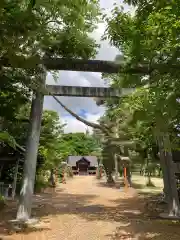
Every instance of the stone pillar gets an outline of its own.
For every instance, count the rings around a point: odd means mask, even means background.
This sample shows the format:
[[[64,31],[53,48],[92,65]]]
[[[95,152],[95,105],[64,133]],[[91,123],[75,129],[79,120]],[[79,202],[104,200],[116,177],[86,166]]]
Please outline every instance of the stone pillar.
[[[24,168],[24,173],[19,203],[17,214],[17,220],[21,220],[26,221],[30,218],[31,214],[32,203],[32,199],[34,192],[34,184],[35,180],[36,168],[38,149],[40,134],[41,122],[43,110],[43,106],[44,96],[43,94],[37,91],[33,94],[33,96],[31,108],[30,119],[29,132],[26,147],[25,159]],[[45,85],[46,75],[46,71],[42,66],[42,73],[41,78],[42,84],[42,92]]]

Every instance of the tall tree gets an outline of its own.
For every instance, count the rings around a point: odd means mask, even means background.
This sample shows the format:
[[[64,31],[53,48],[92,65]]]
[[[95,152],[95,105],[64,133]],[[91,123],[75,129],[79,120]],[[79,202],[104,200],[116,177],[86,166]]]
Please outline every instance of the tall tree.
[[[42,74],[41,69],[37,67],[40,58],[42,58],[46,53],[46,56],[59,56],[67,58],[73,57],[86,59],[94,56],[96,52],[96,47],[98,46],[89,34],[94,30],[99,19],[99,6],[98,1],[85,1],[79,0],[74,3],[53,0],[48,3],[43,1],[40,3],[29,4],[29,1],[23,0],[15,0],[11,1],[4,1],[0,4],[1,12],[0,16],[1,22],[1,33],[2,37],[0,41],[0,51],[1,63],[4,62],[9,63],[14,67],[8,68],[1,67],[1,77],[6,78],[11,86],[22,86],[21,96],[23,97],[24,91],[28,91],[29,88],[35,90],[39,89]],[[32,195],[35,175],[31,172],[27,178],[27,176],[23,179],[28,179],[29,184],[23,187],[19,214],[18,213],[19,218],[28,219],[30,215]],[[36,130],[36,137],[34,134],[34,141],[38,142],[39,136],[37,129]],[[36,164],[35,155],[32,158],[32,163]],[[19,69],[15,68],[19,65],[24,68]],[[31,66],[32,68],[28,70],[25,66]],[[14,95],[11,95],[11,99],[13,100]],[[5,98],[1,98],[5,103]],[[26,195],[26,201],[24,197],[22,197]],[[34,173],[34,166],[32,170]]]
[[[63,134],[62,139],[66,144],[67,147],[68,145],[69,151],[69,155],[82,155],[80,156],[90,155],[94,152],[95,152],[98,147],[98,145],[94,140],[93,136],[89,135],[90,134],[80,133],[70,133],[66,134]]]
[[[165,64],[175,64],[179,63],[179,26],[178,22],[179,16],[179,7],[178,2],[156,1],[136,1],[124,1],[136,6],[136,11],[134,16],[123,12],[121,8],[115,6],[112,16],[106,18],[106,20],[108,25],[106,33],[106,37],[110,40],[111,44],[118,48],[123,53],[125,69],[131,66],[138,66],[142,64],[146,64],[149,65],[149,73],[146,77],[130,75],[114,76],[112,78],[115,85],[121,87],[139,87],[148,84],[147,88],[148,94],[148,99],[144,99],[144,104],[149,104],[149,116],[156,127],[156,134],[163,135],[164,143],[163,150],[166,156],[162,162],[167,163],[171,163],[172,159],[171,155],[167,148],[170,149],[169,134],[170,134],[174,124],[180,122],[177,114],[179,110],[179,104],[177,100],[179,97],[179,82],[178,77],[179,73],[179,69],[173,71]],[[170,199],[169,203],[170,209],[169,213],[175,216],[179,215],[180,210],[175,180],[174,171],[171,164],[170,164],[168,173],[172,183],[169,183],[169,195]],[[161,64],[161,74],[157,69],[152,72],[151,65]],[[141,109],[139,109],[146,117],[148,113]],[[173,201],[175,203],[173,208]]]

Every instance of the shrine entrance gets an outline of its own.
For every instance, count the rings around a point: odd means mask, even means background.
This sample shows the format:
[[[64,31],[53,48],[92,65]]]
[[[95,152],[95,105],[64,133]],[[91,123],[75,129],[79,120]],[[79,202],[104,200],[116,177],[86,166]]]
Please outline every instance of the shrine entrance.
[[[90,165],[90,163],[87,159],[83,158],[82,158],[78,161],[77,161],[76,165],[80,176],[81,175],[87,175],[88,173],[88,169]]]

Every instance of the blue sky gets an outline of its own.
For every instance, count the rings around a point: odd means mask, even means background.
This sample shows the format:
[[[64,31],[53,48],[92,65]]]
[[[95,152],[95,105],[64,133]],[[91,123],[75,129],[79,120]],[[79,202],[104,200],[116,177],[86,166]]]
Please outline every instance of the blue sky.
[[[78,115],[86,119],[87,117],[88,111],[85,109],[80,109],[80,112],[79,110]]]
[[[101,78],[101,73],[74,72],[72,71],[60,71],[58,81],[55,83],[51,75],[49,73],[47,76],[47,84],[54,84],[74,86],[85,86],[102,87],[107,85]],[[99,119],[99,117],[103,115],[105,110],[103,106],[97,106],[95,102],[92,98],[68,97],[58,97],[65,105],[78,114],[84,118],[90,121],[95,122]],[[46,96],[44,103],[44,109],[56,110],[59,114],[62,122],[67,124],[66,129],[65,127],[65,132],[84,132],[87,130],[87,126],[82,123],[78,121],[70,115],[50,96]],[[114,60],[115,56],[120,53],[116,48],[112,47],[107,41],[101,41],[100,39],[104,32],[105,28],[105,24],[101,23],[98,26],[98,28],[92,35],[94,38],[101,46],[97,55],[95,59],[102,60]],[[110,13],[111,9],[112,9],[115,2],[119,4],[124,6],[124,11],[129,11],[131,10],[128,6],[123,4],[123,0],[100,0],[101,7],[104,8],[107,13]],[[88,128],[91,133],[92,129]]]

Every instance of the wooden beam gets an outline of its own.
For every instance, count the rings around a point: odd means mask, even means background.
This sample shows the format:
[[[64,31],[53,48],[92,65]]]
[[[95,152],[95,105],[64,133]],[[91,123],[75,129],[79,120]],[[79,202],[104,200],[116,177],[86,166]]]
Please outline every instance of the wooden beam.
[[[119,64],[116,63],[112,61],[92,60],[75,59],[57,58],[50,58],[46,57],[42,59],[36,58],[38,57],[33,57],[27,58],[16,56],[16,61],[11,61],[11,59],[5,58],[1,58],[0,61],[0,66],[8,67],[21,68],[27,69],[30,68],[34,68],[42,64],[46,67],[47,70],[60,70],[79,71],[94,72],[113,73],[117,73],[123,70],[123,67]],[[137,74],[141,72],[145,73],[143,68],[137,69],[130,69],[131,73],[135,73]],[[148,69],[146,66],[146,70]]]
[[[113,61],[95,60],[74,59],[58,58],[44,58],[41,63],[45,65],[45,67],[49,70],[62,70],[77,71],[96,72],[109,73],[109,74],[113,73],[117,73],[140,74],[145,75],[149,74],[152,70],[157,70],[162,73],[167,73],[173,70],[173,69],[177,69],[176,70],[180,68],[180,64],[171,64],[167,63],[159,64],[155,64],[151,66],[148,64],[143,64],[145,65],[138,64],[135,66],[126,66],[126,68],[121,64],[119,64]]]
[[[5,58],[1,58],[0,61],[0,66],[9,67],[29,69],[30,68],[34,68],[42,64],[46,67],[47,70],[62,70],[77,71],[96,72],[109,73],[109,74],[113,73],[117,73],[140,74],[145,75],[149,74],[152,70],[157,70],[161,73],[167,73],[173,70],[179,70],[180,66],[180,64],[168,64],[170,63],[155,64],[151,66],[148,64],[141,65],[131,66],[124,68],[122,64],[117,64],[117,63],[113,61],[93,60],[75,59],[59,58],[54,58],[46,57],[42,59],[40,59],[37,57],[33,57],[27,58],[18,56],[14,56],[13,59],[16,58],[16,61],[11,61],[11,59]]]
[[[16,56],[13,57],[16,57],[16,61],[11,61],[11,59],[5,58],[1,58],[0,61],[0,66],[18,68],[25,68],[23,69],[35,68],[41,64],[45,66],[47,70],[61,70],[78,71],[95,72],[110,73],[108,74],[115,73],[141,74],[145,75],[147,74],[151,71],[156,69],[157,70],[161,72],[168,72],[173,69],[179,69],[180,65],[179,64],[173,65],[167,64],[157,64],[150,67],[149,65],[137,65],[133,67],[131,66],[125,69],[124,68],[122,64],[118,64],[113,61],[93,60],[76,59],[56,58],[51,58],[47,57],[42,59],[40,59],[37,57],[32,57],[28,58]]]
[[[112,98],[116,98],[121,96],[121,91],[117,90],[119,89],[109,88],[91,87],[85,87],[67,86],[50,85],[46,85],[46,87],[51,94],[58,96],[65,96],[84,97],[94,97],[107,98],[111,97]]]
[[[47,69],[52,70],[60,70],[79,71],[93,72],[112,73],[117,73],[123,70],[122,66],[119,64],[117,64],[112,61],[92,60],[71,59],[64,59],[58,58],[54,58],[52,59],[44,59],[43,62]],[[139,70],[138,71],[134,70],[131,71],[137,74]]]

